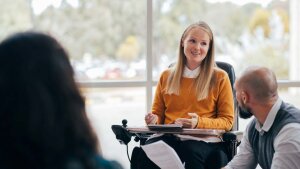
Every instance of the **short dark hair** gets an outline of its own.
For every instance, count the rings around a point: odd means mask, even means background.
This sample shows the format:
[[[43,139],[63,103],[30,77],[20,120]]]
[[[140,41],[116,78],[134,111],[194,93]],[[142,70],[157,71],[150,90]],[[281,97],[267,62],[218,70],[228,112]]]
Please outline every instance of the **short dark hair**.
[[[97,153],[98,149],[98,143],[97,138],[91,127],[85,111],[85,102],[74,79],[74,72],[70,63],[67,53],[57,40],[46,34],[31,31],[14,34],[3,41],[0,45],[0,133],[1,137],[0,142],[0,157],[1,161],[0,168],[28,168],[61,168],[70,156],[75,158],[86,159],[88,154]],[[83,160],[82,163],[88,167],[88,163]]]

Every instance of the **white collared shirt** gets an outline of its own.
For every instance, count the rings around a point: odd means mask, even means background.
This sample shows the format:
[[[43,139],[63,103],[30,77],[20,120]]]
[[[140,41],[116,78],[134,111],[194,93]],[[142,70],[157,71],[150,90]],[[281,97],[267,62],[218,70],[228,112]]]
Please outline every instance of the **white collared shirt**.
[[[186,65],[184,68],[183,75],[183,77],[190,78],[195,78],[199,75],[200,71],[200,66],[199,66],[195,69],[194,70],[190,70]]]
[[[268,115],[262,127],[259,122],[256,119],[256,127],[255,125],[256,130],[261,134],[259,135],[263,135],[265,133],[263,132],[268,132],[272,125],[279,110],[282,103],[282,100],[281,99],[277,99],[277,100],[273,106],[272,107],[268,114]]]
[[[300,164],[300,123],[289,123],[282,128],[274,140],[274,148],[275,152],[273,156],[272,164],[271,169],[294,169],[299,168]],[[253,151],[250,143],[248,137],[249,124],[248,124],[241,143],[239,147],[239,151],[232,161],[231,160],[225,168],[228,169],[253,169],[257,166],[257,162]],[[277,113],[282,103],[282,99],[278,99],[271,109],[266,119],[265,123],[261,127],[257,122],[255,127],[258,132],[262,135],[269,130],[273,123],[275,119]]]

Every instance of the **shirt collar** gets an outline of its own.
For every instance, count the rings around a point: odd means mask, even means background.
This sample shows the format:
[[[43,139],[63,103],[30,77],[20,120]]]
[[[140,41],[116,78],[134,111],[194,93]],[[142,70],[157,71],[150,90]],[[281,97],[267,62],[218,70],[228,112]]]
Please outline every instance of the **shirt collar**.
[[[268,114],[266,119],[263,125],[261,126],[259,122],[256,119],[256,125],[255,127],[258,132],[262,135],[265,133],[263,132],[268,132],[272,125],[279,110],[282,103],[282,101],[279,97],[272,107]]]
[[[184,68],[183,75],[183,77],[190,78],[195,78],[199,75],[200,71],[200,66],[199,66],[195,69],[194,70],[190,70],[186,65]]]

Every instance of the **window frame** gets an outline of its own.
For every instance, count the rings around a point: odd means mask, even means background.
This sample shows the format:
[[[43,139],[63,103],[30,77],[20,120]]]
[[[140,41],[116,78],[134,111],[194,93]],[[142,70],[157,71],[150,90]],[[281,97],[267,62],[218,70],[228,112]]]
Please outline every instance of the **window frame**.
[[[152,54],[152,48],[153,16],[153,0],[147,0],[147,19],[146,17],[147,32],[146,47],[147,45],[146,54],[146,76],[147,76],[145,80],[133,81],[102,81],[96,82],[80,81],[78,82],[82,88],[108,88],[129,87],[145,87],[146,93],[146,108],[145,106],[146,112],[151,110],[153,95],[153,87],[155,87],[157,83],[157,80],[154,80],[152,74],[153,67],[152,60],[153,59]],[[299,71],[297,71],[297,67],[300,67],[300,34],[299,30],[300,28],[300,22],[298,22],[300,19],[300,10],[296,10],[300,8],[300,1],[294,0],[290,0],[289,3],[290,8],[291,24],[291,29],[290,33],[294,36],[291,36],[290,45],[290,71],[297,75],[289,78],[294,79],[300,79],[300,73],[294,73]],[[278,80],[278,87],[300,87],[300,80]]]

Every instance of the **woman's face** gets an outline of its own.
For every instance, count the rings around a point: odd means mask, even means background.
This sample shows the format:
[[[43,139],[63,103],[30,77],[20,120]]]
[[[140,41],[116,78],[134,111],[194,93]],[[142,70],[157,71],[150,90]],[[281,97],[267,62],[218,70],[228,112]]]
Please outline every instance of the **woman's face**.
[[[182,45],[184,49],[184,53],[186,57],[187,61],[187,64],[188,68],[192,70],[196,68],[200,65],[202,61],[206,56],[209,49],[209,44],[210,40],[208,33],[204,31],[201,27],[196,27],[194,28],[193,28],[186,33],[186,37],[182,40]]]

